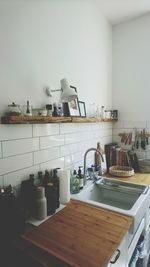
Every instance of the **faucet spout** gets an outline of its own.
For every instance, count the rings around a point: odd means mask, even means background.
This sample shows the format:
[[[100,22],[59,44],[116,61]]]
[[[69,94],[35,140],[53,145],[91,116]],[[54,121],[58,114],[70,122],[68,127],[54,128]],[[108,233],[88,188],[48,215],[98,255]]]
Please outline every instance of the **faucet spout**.
[[[90,151],[94,151],[98,153],[100,156],[102,160],[103,163],[104,161],[104,160],[103,156],[100,151],[95,148],[90,148],[85,152],[84,157],[84,185],[85,185],[87,180],[86,177],[86,161],[87,155]]]

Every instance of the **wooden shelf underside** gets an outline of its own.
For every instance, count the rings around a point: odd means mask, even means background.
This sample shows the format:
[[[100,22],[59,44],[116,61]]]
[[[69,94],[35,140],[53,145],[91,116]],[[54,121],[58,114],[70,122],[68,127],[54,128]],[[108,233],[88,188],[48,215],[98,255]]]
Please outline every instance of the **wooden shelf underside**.
[[[108,119],[94,118],[70,117],[57,117],[39,116],[5,116],[1,117],[1,123],[4,124],[34,124],[51,123],[86,123],[91,122],[89,123],[104,122],[114,122],[118,120],[114,119]]]

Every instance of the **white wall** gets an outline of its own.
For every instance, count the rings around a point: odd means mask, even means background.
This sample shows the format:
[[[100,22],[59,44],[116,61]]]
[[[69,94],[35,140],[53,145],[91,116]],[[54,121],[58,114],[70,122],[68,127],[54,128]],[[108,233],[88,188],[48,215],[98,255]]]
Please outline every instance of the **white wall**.
[[[132,21],[113,27],[113,106],[118,109],[119,109],[120,113],[119,119],[122,120],[138,121],[149,120],[150,108],[149,102],[150,96],[150,30],[150,14],[148,14]]]
[[[0,115],[4,114],[6,107],[13,101],[20,105],[24,105],[28,99],[34,107],[38,107],[47,104],[49,100],[44,94],[43,87],[49,85],[54,89],[60,88],[60,79],[67,78],[72,85],[76,86],[80,100],[85,101],[88,108],[88,103],[94,102],[99,106],[103,105],[107,108],[111,108],[111,56],[112,34],[111,27],[107,21],[99,12],[93,1],[62,0],[44,1],[6,1],[0,2],[0,71],[1,75],[0,80]],[[99,123],[95,124],[64,124],[22,125],[0,125],[0,185],[7,184],[17,185],[31,173],[37,174],[38,170],[51,169],[57,167],[76,167],[83,164],[83,156],[86,150],[92,146],[96,147],[96,143],[100,141],[102,146],[112,140],[112,125],[105,123]],[[59,93],[55,93],[52,101],[59,101]]]
[[[0,48],[0,68],[1,72],[0,87],[1,96],[0,99],[0,112],[2,113],[8,105],[13,101],[20,105],[25,104],[28,99],[32,105],[37,107],[46,104],[49,99],[44,95],[43,88],[46,85],[50,85],[52,89],[56,89],[60,88],[60,79],[67,78],[70,83],[77,87],[79,99],[86,102],[87,106],[89,102],[95,102],[99,106],[104,105],[109,109],[111,106],[111,39],[111,27],[107,21],[100,13],[94,1],[74,0],[24,1],[6,1],[0,2],[0,33],[1,37]],[[59,101],[60,92],[53,94],[53,100]]]
[[[113,90],[112,94],[113,102],[113,107],[119,110],[119,121],[114,124],[113,131],[113,141],[117,141],[122,146],[127,149],[131,149],[131,145],[123,145],[119,136],[118,137],[119,133],[126,133],[133,132],[134,127],[140,132],[144,127],[149,134],[150,132],[150,103],[149,105],[150,97],[150,26],[150,13],[146,15],[139,18],[113,27]],[[140,146],[136,152],[139,158],[150,158],[150,145],[148,145],[144,151]]]

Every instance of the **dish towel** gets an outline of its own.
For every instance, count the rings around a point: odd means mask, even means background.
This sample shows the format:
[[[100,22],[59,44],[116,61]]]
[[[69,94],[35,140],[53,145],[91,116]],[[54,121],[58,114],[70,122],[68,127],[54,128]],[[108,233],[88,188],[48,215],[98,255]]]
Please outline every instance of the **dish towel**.
[[[146,246],[144,236],[141,236],[139,239],[139,240],[133,254],[129,264],[129,267],[136,267],[136,265],[138,258],[143,259],[147,254]]]

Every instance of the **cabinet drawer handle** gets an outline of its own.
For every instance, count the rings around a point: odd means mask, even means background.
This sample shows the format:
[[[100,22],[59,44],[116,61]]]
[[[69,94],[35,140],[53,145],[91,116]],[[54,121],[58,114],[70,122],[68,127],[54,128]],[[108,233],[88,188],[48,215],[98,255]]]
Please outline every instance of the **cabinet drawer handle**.
[[[119,249],[116,250],[117,253],[114,260],[110,261],[111,264],[117,263],[116,262],[120,256],[121,253]]]

